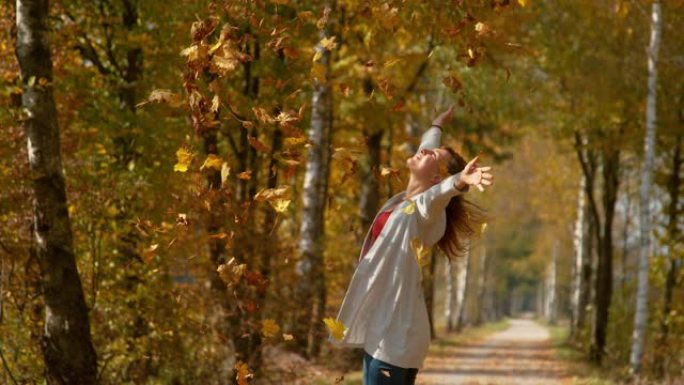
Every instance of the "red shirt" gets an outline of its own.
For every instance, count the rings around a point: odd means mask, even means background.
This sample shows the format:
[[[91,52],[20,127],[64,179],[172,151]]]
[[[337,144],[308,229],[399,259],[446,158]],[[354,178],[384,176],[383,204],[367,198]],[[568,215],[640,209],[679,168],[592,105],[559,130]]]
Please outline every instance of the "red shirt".
[[[381,213],[372,225],[371,232],[370,245],[372,245],[379,235],[392,212],[392,210],[388,210],[390,211],[385,211]]]

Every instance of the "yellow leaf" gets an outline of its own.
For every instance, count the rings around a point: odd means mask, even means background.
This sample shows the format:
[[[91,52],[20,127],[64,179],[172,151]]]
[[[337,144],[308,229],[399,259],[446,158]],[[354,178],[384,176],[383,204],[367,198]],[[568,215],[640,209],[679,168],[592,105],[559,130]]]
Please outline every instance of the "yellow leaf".
[[[341,340],[344,336],[348,328],[341,322],[330,317],[328,317],[323,319],[323,321],[333,336],[337,340]]]
[[[322,51],[316,50],[316,51],[312,60],[313,62],[317,62],[322,56]]]
[[[251,179],[251,175],[252,171],[250,170],[246,171],[245,171],[238,174],[238,179],[247,180]]]
[[[414,213],[415,211],[416,206],[415,201],[411,200],[410,201],[409,205],[406,206],[403,211],[407,214],[410,215]]]
[[[289,334],[287,334],[283,333],[282,336],[285,341],[289,341],[294,339],[293,335]]]
[[[246,264],[238,264],[234,257],[226,263],[221,265],[216,269],[220,277],[226,284],[231,285],[237,284],[240,280],[246,269]]]
[[[268,201],[277,212],[282,214],[286,212],[288,207],[291,202],[291,200],[281,199],[280,199],[273,201]]]
[[[330,50],[334,49],[337,45],[337,43],[335,41],[336,37],[334,36],[333,36],[329,38],[325,38],[320,41],[321,46],[328,50]]]
[[[209,154],[200,168],[201,171],[205,168],[211,168],[216,170],[219,171],[222,169],[223,160],[218,156],[214,154]]]
[[[284,143],[285,147],[290,147],[295,146],[299,144],[307,142],[307,138],[303,136],[299,137],[289,137],[284,139]]]
[[[149,264],[156,253],[156,249],[157,249],[159,245],[157,244],[152,244],[148,249],[144,250],[143,254],[143,258],[145,262]]]
[[[262,327],[261,331],[264,336],[264,337],[268,338],[273,337],[279,333],[280,329],[280,328],[274,320],[269,318],[269,319],[262,320]]]
[[[174,171],[186,172],[191,161],[193,156],[191,152],[184,148],[179,148],[176,153],[177,158],[177,162],[174,166]]]
[[[380,174],[382,177],[393,176],[391,175],[398,176],[399,172],[399,169],[395,168],[391,168],[383,166],[380,166]]]
[[[249,368],[247,364],[244,362],[240,360],[238,360],[235,365],[235,369],[237,370],[236,377],[236,378],[238,385],[247,385],[247,379],[253,377],[253,374],[249,372]]]
[[[264,188],[255,194],[253,200],[257,201],[277,200],[284,197],[289,191],[289,186],[281,186],[277,188],[266,189]]]
[[[487,223],[486,222],[482,224],[481,229],[481,233],[484,233],[487,227]]]
[[[227,162],[223,162],[222,164],[221,171],[221,176],[222,186],[224,185],[227,179],[227,178],[230,174],[230,167],[229,167]]]
[[[528,0],[518,0],[518,3],[521,5],[519,6],[526,7],[528,4]]]
[[[413,249],[416,260],[421,268],[426,266],[429,261],[428,256],[430,250],[423,245],[422,241],[418,238],[414,238],[411,242],[411,248]]]
[[[384,64],[384,67],[387,68],[388,68],[394,65],[400,61],[402,60],[400,59],[389,59],[391,60],[387,60]]]

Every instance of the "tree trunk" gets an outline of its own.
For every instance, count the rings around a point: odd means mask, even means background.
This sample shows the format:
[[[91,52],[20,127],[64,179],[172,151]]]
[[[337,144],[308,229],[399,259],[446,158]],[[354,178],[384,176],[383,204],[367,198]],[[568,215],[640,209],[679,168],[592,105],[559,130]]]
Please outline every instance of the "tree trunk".
[[[681,181],[680,176],[681,169],[684,162],[682,158],[682,136],[678,135],[676,142],[676,146],[674,150],[672,173],[670,177],[669,190],[670,198],[668,228],[667,230],[669,242],[667,250],[669,262],[665,284],[665,289],[662,316],[660,324],[661,336],[658,344],[659,348],[656,353],[661,357],[653,361],[656,363],[656,370],[660,376],[664,375],[668,361],[673,360],[667,353],[668,340],[671,320],[672,303],[673,295],[679,273],[679,268],[680,262],[675,254],[675,245],[681,242],[682,233],[678,231],[680,188]]]
[[[455,309],[456,317],[456,330],[461,331],[466,322],[466,316],[465,307],[467,295],[468,281],[470,277],[469,268],[470,270],[470,242],[467,250],[462,257],[457,260],[458,273],[457,277],[456,294],[456,311]]]
[[[453,331],[455,327],[455,310],[455,302],[456,288],[454,284],[453,276],[456,270],[454,263],[456,262],[447,261],[445,264],[445,275],[446,281],[445,296],[445,310],[446,330],[448,334]]]
[[[326,82],[316,81],[312,97],[312,107],[311,126],[308,133],[311,145],[309,149],[304,180],[302,204],[303,202],[299,247],[301,256],[296,265],[296,272],[298,279],[295,295],[298,304],[303,306],[295,325],[300,352],[311,358],[318,355],[325,331],[321,320],[324,314],[326,298],[324,270],[324,257],[325,213],[327,198],[330,156],[332,113],[332,91],[327,80],[331,65],[331,52],[319,44],[315,48],[322,53],[319,63],[326,67]],[[320,40],[327,38],[331,35],[329,23],[321,30]],[[325,6],[326,12],[332,13],[335,4],[328,2]]]
[[[477,305],[478,303],[477,317],[475,323],[478,325],[482,324],[485,320],[484,311],[485,313],[485,301],[487,274],[486,276],[487,268],[487,248],[485,244],[484,243],[484,238],[481,247],[480,270],[479,274],[478,279]]]
[[[559,248],[558,241],[555,241],[553,248],[551,262],[548,268],[547,273],[545,289],[545,317],[548,323],[552,325],[556,323],[557,309],[557,293],[556,286],[557,264]]]
[[[88,311],[76,265],[73,249],[73,239],[68,211],[60,148],[59,128],[57,124],[57,114],[53,93],[54,88],[48,32],[48,1],[17,0],[16,17],[17,36],[16,53],[23,81],[22,106],[28,113],[24,124],[28,145],[29,163],[32,176],[35,247],[41,270],[41,281],[45,303],[45,323],[41,346],[46,368],[45,376],[47,384],[96,384],[97,358],[91,339]]]
[[[639,373],[641,369],[648,318],[649,266],[651,227],[650,208],[652,175],[655,151],[657,75],[657,65],[661,26],[662,26],[660,0],[655,0],[652,5],[651,32],[651,38],[648,53],[648,90],[646,114],[646,126],[644,154],[644,161],[641,173],[639,223],[639,238],[640,244],[639,253],[638,286],[636,298],[636,308],[632,347],[630,357],[630,372]]]
[[[585,190],[586,186],[586,176],[583,174],[578,196],[577,219],[575,229],[574,245],[575,247],[575,257],[572,300],[572,314],[571,337],[576,338],[579,331],[584,328],[586,309],[589,297],[591,269],[591,241],[592,233],[590,227],[590,220]]]
[[[611,147],[602,150],[602,175],[603,179],[602,194],[603,222],[601,226],[597,226],[599,251],[598,256],[595,293],[595,317],[593,338],[590,355],[594,362],[600,363],[605,352],[606,339],[609,313],[612,295],[613,269],[612,265],[613,251],[612,231],[616,200],[619,182],[618,177],[620,153],[618,149]],[[592,211],[597,213],[597,209]]]
[[[360,205],[360,209],[362,225],[362,233],[365,234],[371,225],[379,207],[380,193],[380,188],[377,178],[378,169],[381,162],[381,143],[384,132],[382,129],[376,128],[368,129],[364,127],[364,136],[368,153],[368,160],[362,176],[362,181]],[[364,91],[367,97],[373,92],[373,86],[371,78],[369,76],[364,79]]]

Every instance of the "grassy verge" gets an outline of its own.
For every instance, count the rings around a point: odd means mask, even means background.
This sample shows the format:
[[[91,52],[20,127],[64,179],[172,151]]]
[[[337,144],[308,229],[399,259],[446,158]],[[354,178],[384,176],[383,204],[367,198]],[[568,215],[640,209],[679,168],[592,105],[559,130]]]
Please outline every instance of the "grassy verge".
[[[573,376],[572,385],[612,385],[617,384],[609,378],[608,373],[601,369],[587,362],[585,354],[568,343],[569,330],[568,326],[563,324],[551,325],[543,321],[536,321],[549,330],[550,339],[555,351],[555,356],[567,366],[569,373]]]

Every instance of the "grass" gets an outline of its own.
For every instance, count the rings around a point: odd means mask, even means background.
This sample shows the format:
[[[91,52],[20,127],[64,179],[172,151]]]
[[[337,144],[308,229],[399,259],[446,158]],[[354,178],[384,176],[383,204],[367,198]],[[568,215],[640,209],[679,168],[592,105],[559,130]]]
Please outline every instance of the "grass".
[[[603,370],[589,363],[586,359],[585,354],[568,343],[569,332],[568,325],[564,324],[551,325],[538,319],[537,322],[546,327],[550,335],[550,339],[555,351],[555,355],[558,359],[566,364],[573,378],[572,385],[613,385],[617,383],[610,380],[608,374]]]

